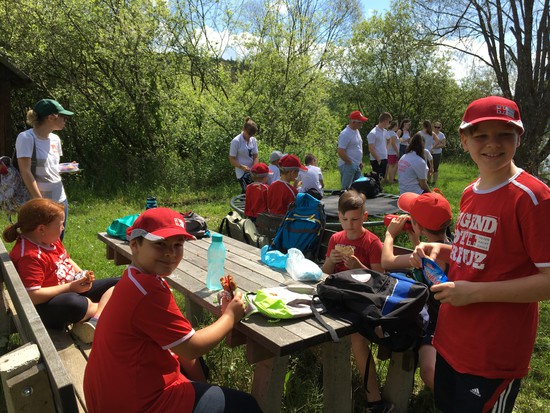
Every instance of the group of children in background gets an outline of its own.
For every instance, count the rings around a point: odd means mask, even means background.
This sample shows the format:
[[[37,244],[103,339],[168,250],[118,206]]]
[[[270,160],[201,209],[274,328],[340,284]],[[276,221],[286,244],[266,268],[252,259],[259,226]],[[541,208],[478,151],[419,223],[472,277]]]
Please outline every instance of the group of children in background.
[[[246,187],[244,215],[254,221],[259,214],[266,212],[273,214],[285,215],[289,206],[295,199],[298,192],[307,192],[321,200],[324,185],[322,171],[317,165],[317,159],[312,153],[305,156],[305,167],[296,155],[288,154],[284,155],[279,151],[273,151],[270,156],[270,166],[260,162],[253,165],[250,171],[253,182]]]
[[[359,267],[379,271],[412,267],[421,268],[421,258],[433,258],[447,273],[449,281],[431,287],[429,302],[430,323],[426,337],[418,344],[420,374],[427,386],[434,391],[436,407],[444,412],[512,412],[522,377],[526,376],[534,345],[538,320],[537,302],[550,299],[550,230],[550,188],[513,164],[513,158],[524,130],[517,104],[499,96],[472,101],[466,112],[459,130],[462,144],[479,168],[479,177],[466,188],[462,197],[452,246],[445,235],[452,218],[449,202],[439,193],[406,193],[400,196],[397,206],[408,214],[394,219],[387,228],[384,243],[362,225],[366,213],[364,195],[352,190],[343,193],[338,202],[338,216],[343,230],[331,236],[323,269],[326,274]],[[257,402],[249,394],[206,383],[208,372],[200,356],[211,350],[244,317],[245,305],[241,292],[236,292],[233,299],[221,299],[222,315],[212,324],[196,331],[182,314],[164,277],[171,274],[182,260],[186,241],[195,238],[187,232],[181,214],[166,208],[154,208],[143,212],[127,232],[133,260],[121,278],[100,284],[92,274],[87,276],[69,257],[60,240],[64,217],[63,205],[50,200],[32,199],[21,210],[16,223],[6,228],[2,237],[9,242],[18,240],[10,254],[27,290],[45,322],[98,324],[84,379],[86,401],[89,412],[261,412]],[[255,180],[249,190],[265,195],[268,212],[283,213],[296,194],[295,182],[300,172],[310,171],[293,154],[279,158],[280,178],[267,186],[270,169],[266,164],[255,164],[252,169]],[[352,349],[361,375],[367,378],[368,413],[391,413],[393,406],[381,398],[369,341],[355,333],[352,337]],[[395,236],[403,231],[409,219],[413,230],[408,231],[416,246],[412,254],[394,255]],[[69,319],[66,314],[68,304],[75,306]],[[69,297],[77,299],[74,305],[68,302]]]

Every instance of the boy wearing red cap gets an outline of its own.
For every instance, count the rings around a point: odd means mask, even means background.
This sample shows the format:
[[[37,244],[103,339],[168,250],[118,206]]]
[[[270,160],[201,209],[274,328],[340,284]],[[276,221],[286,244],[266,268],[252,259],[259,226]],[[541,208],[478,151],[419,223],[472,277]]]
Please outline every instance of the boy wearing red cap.
[[[260,412],[257,402],[249,395],[242,392],[206,384],[199,357],[214,348],[244,315],[244,305],[242,296],[238,291],[230,302],[222,299],[222,314],[216,322],[196,332],[186,318],[182,315],[164,278],[175,270],[183,256],[184,241],[195,238],[186,231],[182,215],[168,208],[152,208],[141,214],[127,233],[133,256],[131,265],[126,269],[101,317],[84,376],[84,389],[88,411],[92,413],[139,412],[161,412],[165,413],[194,412],[198,406],[203,411],[229,412],[238,410]]]
[[[302,165],[298,157],[294,155],[284,155],[279,161],[280,175],[280,179],[272,183],[269,187],[267,194],[267,204],[268,212],[274,214],[283,215],[287,214],[287,210],[290,203],[294,202],[297,192],[295,185],[291,185],[291,181],[295,183],[300,170],[307,171],[306,167]]]
[[[245,216],[255,221],[258,214],[267,211],[267,196],[268,186],[266,183],[270,174],[271,176],[273,173],[265,163],[256,163],[251,169],[251,176],[253,183],[248,185],[246,189],[245,204]]]
[[[420,237],[424,236],[428,242],[433,242],[446,244],[450,243],[446,235],[446,231],[452,221],[452,213],[450,203],[440,193],[425,193],[421,195],[409,192],[401,195],[398,200],[398,207],[409,215],[402,215],[392,220],[387,228],[383,246],[381,261],[383,268],[387,270],[409,268],[409,262],[410,254],[393,255],[394,241],[398,234],[402,232],[407,221],[411,221],[413,230],[408,232],[415,246],[420,242]],[[418,360],[420,375],[425,384],[433,391],[434,385],[434,376],[436,357],[436,351],[432,344],[439,310],[439,303],[431,292],[428,302],[429,323],[424,337],[419,344],[418,353]],[[419,281],[429,284],[424,278],[420,270],[415,276]],[[449,264],[436,260],[437,264],[447,272]]]
[[[516,102],[500,97],[492,96],[474,101],[468,106],[459,130],[463,147],[470,155],[479,168],[479,178],[466,188],[461,199],[452,248],[445,245],[428,243],[418,245],[411,260],[418,268],[424,255],[449,261],[449,282],[430,287],[441,304],[434,342],[438,353],[435,374],[435,404],[443,412],[467,411],[476,412],[496,411],[511,412],[519,390],[521,378],[527,374],[536,336],[538,320],[538,301],[550,299],[550,252],[547,247],[550,241],[550,188],[515,165],[512,159],[524,130]]]

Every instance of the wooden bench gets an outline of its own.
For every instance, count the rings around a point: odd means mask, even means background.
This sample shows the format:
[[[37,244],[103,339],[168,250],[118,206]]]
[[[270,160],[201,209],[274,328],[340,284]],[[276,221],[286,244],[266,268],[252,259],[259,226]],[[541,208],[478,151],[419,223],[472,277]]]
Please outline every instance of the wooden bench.
[[[46,330],[6,250],[4,244],[0,242],[1,269],[0,290],[0,340],[5,351],[11,333],[17,333],[23,345],[0,357],[0,374],[8,412],[87,412],[82,388],[84,371],[90,346],[75,343],[68,332],[64,331],[53,332]],[[5,284],[5,291],[1,284]]]

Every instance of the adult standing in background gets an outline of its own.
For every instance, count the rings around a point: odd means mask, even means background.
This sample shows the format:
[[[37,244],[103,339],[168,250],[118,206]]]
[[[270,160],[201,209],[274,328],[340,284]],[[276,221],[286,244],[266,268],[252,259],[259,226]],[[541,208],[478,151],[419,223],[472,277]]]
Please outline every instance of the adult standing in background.
[[[26,187],[33,198],[47,198],[64,205],[64,227],[66,229],[68,213],[68,203],[59,170],[59,162],[62,155],[61,139],[52,132],[64,129],[67,118],[75,113],[65,109],[57,101],[50,99],[42,99],[35,104],[34,108],[28,111],[26,121],[31,128],[26,130],[18,135],[16,141],[16,154],[20,172]],[[59,238],[63,240],[65,230],[63,230]],[[32,163],[35,158],[35,164]]]
[[[442,126],[441,122],[434,122],[434,131],[437,135],[439,142],[432,147],[433,165],[433,182],[431,184],[434,188],[437,183],[438,177],[438,171],[442,155],[442,150],[446,145],[446,137],[441,130]]]
[[[398,162],[399,186],[400,194],[408,192],[412,192],[417,194],[421,194],[427,192],[432,192],[427,183],[428,173],[428,169],[427,162],[425,158],[424,140],[420,133],[417,133],[411,138],[407,152]]]
[[[411,138],[410,133],[411,120],[407,118],[402,120],[400,125],[396,133],[399,140],[399,158],[401,158],[406,152]]]
[[[385,178],[388,160],[387,145],[387,141],[389,136],[386,129],[392,120],[392,115],[386,111],[380,114],[378,123],[370,132],[367,137],[368,143],[368,147],[370,154],[370,162],[373,171],[377,173],[380,179]]]
[[[254,164],[258,163],[258,147],[256,138],[254,136],[258,130],[257,124],[249,117],[246,117],[242,132],[231,141],[229,155],[229,160],[231,164],[235,169],[236,178],[241,186],[242,193],[246,193],[246,186],[252,182],[250,175],[250,169]]]
[[[393,120],[390,123],[387,131],[388,135],[387,149],[388,155],[388,162],[386,179],[390,185],[394,183],[398,165],[398,154],[399,150],[398,139],[396,132],[397,126],[397,121]]]
[[[423,128],[421,131],[417,132],[423,137],[425,150],[427,150],[431,155],[433,147],[439,143],[439,139],[437,135],[433,130],[432,125],[430,120],[424,120],[423,124]],[[428,181],[429,181],[434,169],[433,164],[433,154],[431,160],[426,159],[429,168]]]
[[[337,152],[339,157],[338,162],[338,166],[341,177],[341,189],[347,189],[353,181],[361,177],[361,172],[363,165],[362,161],[363,155],[363,141],[359,132],[364,122],[368,120],[360,111],[352,111],[349,116],[349,123],[339,135]]]

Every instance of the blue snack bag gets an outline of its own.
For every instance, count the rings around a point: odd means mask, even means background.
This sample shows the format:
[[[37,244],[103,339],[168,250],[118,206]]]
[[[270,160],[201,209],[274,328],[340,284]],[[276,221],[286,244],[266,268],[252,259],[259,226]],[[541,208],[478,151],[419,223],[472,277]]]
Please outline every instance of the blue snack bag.
[[[428,258],[422,258],[422,268],[424,275],[424,277],[430,287],[441,283],[448,282],[448,279],[444,271],[440,268],[436,262]]]

